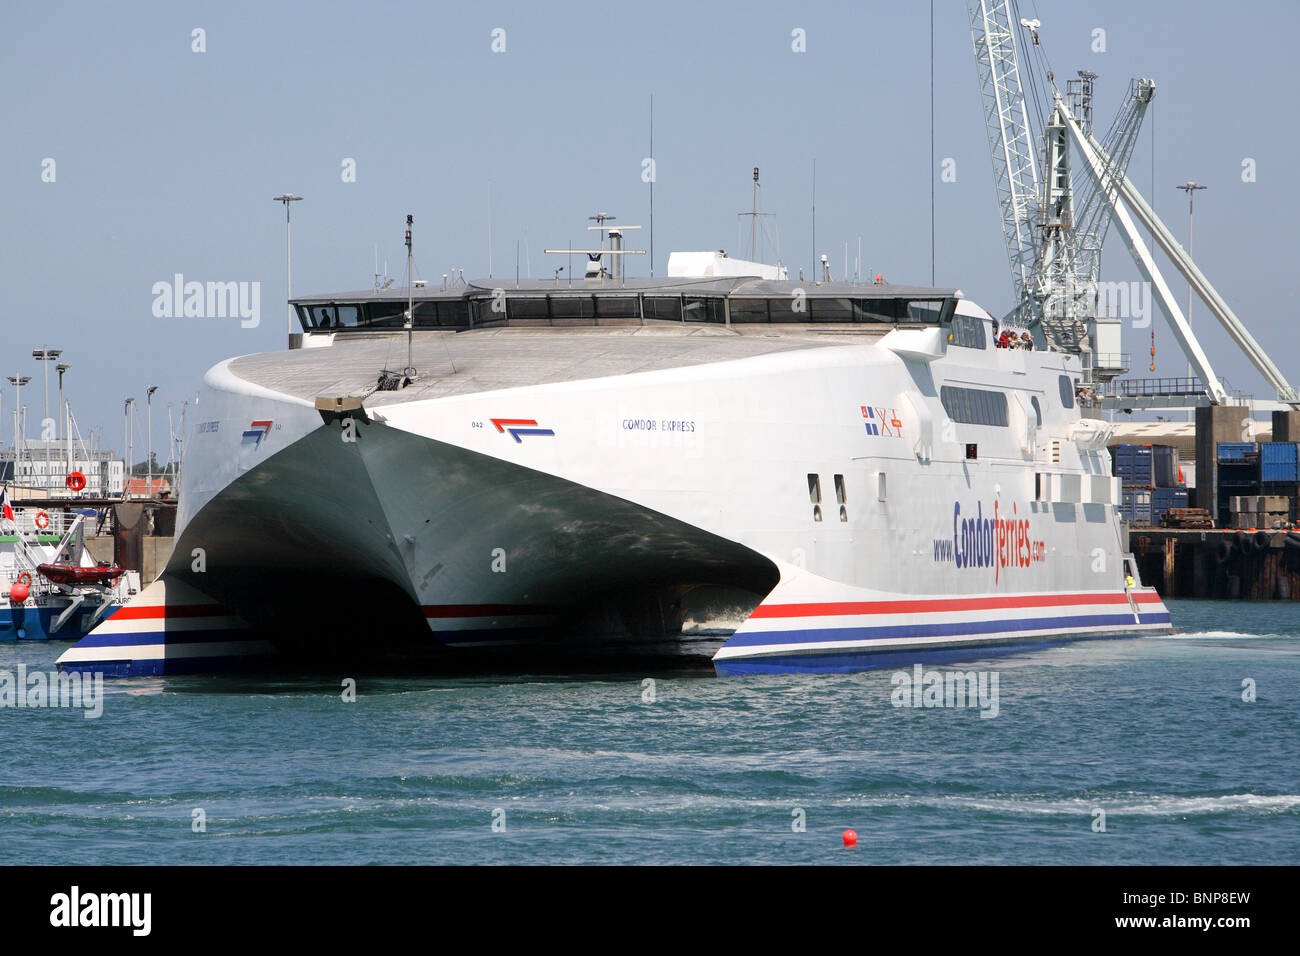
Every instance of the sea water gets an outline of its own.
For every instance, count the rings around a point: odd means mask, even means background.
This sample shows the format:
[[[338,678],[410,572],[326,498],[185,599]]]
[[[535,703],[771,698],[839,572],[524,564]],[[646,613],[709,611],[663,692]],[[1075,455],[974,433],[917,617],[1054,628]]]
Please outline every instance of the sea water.
[[[907,671],[717,679],[707,670],[581,674],[418,676],[191,677],[105,681],[99,717],[77,707],[0,708],[0,863],[230,863],[438,863],[1285,864],[1300,861],[1300,608],[1291,603],[1169,602],[1182,636],[1089,641],[937,669],[985,676],[985,693],[997,686],[996,715],[969,700],[914,706],[898,692]],[[49,671],[65,644],[0,643],[0,671]],[[859,845],[846,850],[840,833],[855,829]]]

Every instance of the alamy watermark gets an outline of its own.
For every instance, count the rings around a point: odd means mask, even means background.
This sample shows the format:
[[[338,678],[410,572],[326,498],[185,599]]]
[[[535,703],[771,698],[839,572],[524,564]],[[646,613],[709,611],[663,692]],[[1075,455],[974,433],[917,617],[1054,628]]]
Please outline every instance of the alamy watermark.
[[[99,718],[103,712],[103,673],[98,673],[28,671],[26,665],[19,663],[16,671],[0,670],[0,708],[46,708],[83,709],[85,719]]]
[[[153,316],[160,318],[212,318],[239,317],[243,328],[256,328],[260,322],[260,305],[261,293],[259,281],[219,282],[185,281],[183,274],[175,273],[172,282],[160,281],[153,283],[151,291],[154,297],[152,308]]]
[[[51,926],[57,928],[128,928],[135,937],[149,937],[151,930],[152,894],[147,892],[99,893],[82,891],[78,885],[73,885],[68,893],[56,893],[50,898],[51,911],[49,919]]]
[[[1095,284],[1097,314],[1108,317],[1133,320],[1133,328],[1145,328],[1150,325],[1152,316],[1152,290],[1150,282],[1140,281],[1125,282],[1103,281]]]
[[[999,673],[995,671],[925,671],[921,664],[916,664],[911,672],[897,671],[890,678],[894,688],[891,694],[891,704],[897,708],[956,708],[979,707],[981,718],[993,718],[999,715]]]

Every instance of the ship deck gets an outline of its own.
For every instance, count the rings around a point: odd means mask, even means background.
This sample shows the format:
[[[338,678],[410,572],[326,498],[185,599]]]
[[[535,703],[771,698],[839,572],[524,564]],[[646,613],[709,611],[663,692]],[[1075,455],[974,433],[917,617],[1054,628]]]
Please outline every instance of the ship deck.
[[[398,391],[374,391],[381,371],[399,372],[407,363],[405,332],[352,333],[324,347],[247,355],[230,361],[229,371],[245,381],[310,402],[319,396],[366,395],[369,407],[534,385],[558,383],[715,363],[787,351],[876,341],[890,330],[890,325],[852,328],[751,326],[724,328],[671,323],[666,325],[591,327],[569,329],[504,327],[461,332],[420,330],[413,335],[413,363],[419,374],[416,382]]]

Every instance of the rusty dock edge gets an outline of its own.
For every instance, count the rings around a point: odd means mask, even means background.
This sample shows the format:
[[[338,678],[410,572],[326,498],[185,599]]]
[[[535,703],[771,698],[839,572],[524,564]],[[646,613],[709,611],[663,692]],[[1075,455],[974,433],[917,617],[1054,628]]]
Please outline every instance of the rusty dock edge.
[[[1134,528],[1129,531],[1130,550],[1136,558],[1143,582],[1156,588],[1162,598],[1202,598],[1256,600],[1300,600],[1300,531],[1264,530]]]

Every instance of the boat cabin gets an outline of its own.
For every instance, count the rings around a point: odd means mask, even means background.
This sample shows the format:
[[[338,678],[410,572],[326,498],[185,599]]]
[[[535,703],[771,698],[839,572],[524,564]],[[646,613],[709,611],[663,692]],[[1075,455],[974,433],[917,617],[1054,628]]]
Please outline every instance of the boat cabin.
[[[462,330],[507,326],[565,327],[647,325],[665,323],[727,326],[760,324],[921,327],[952,322],[959,293],[955,290],[868,283],[799,282],[740,277],[668,279],[471,281],[434,288],[418,284],[412,291],[415,330]],[[389,289],[299,297],[291,300],[304,334],[399,330],[404,328],[408,301],[407,289]]]

